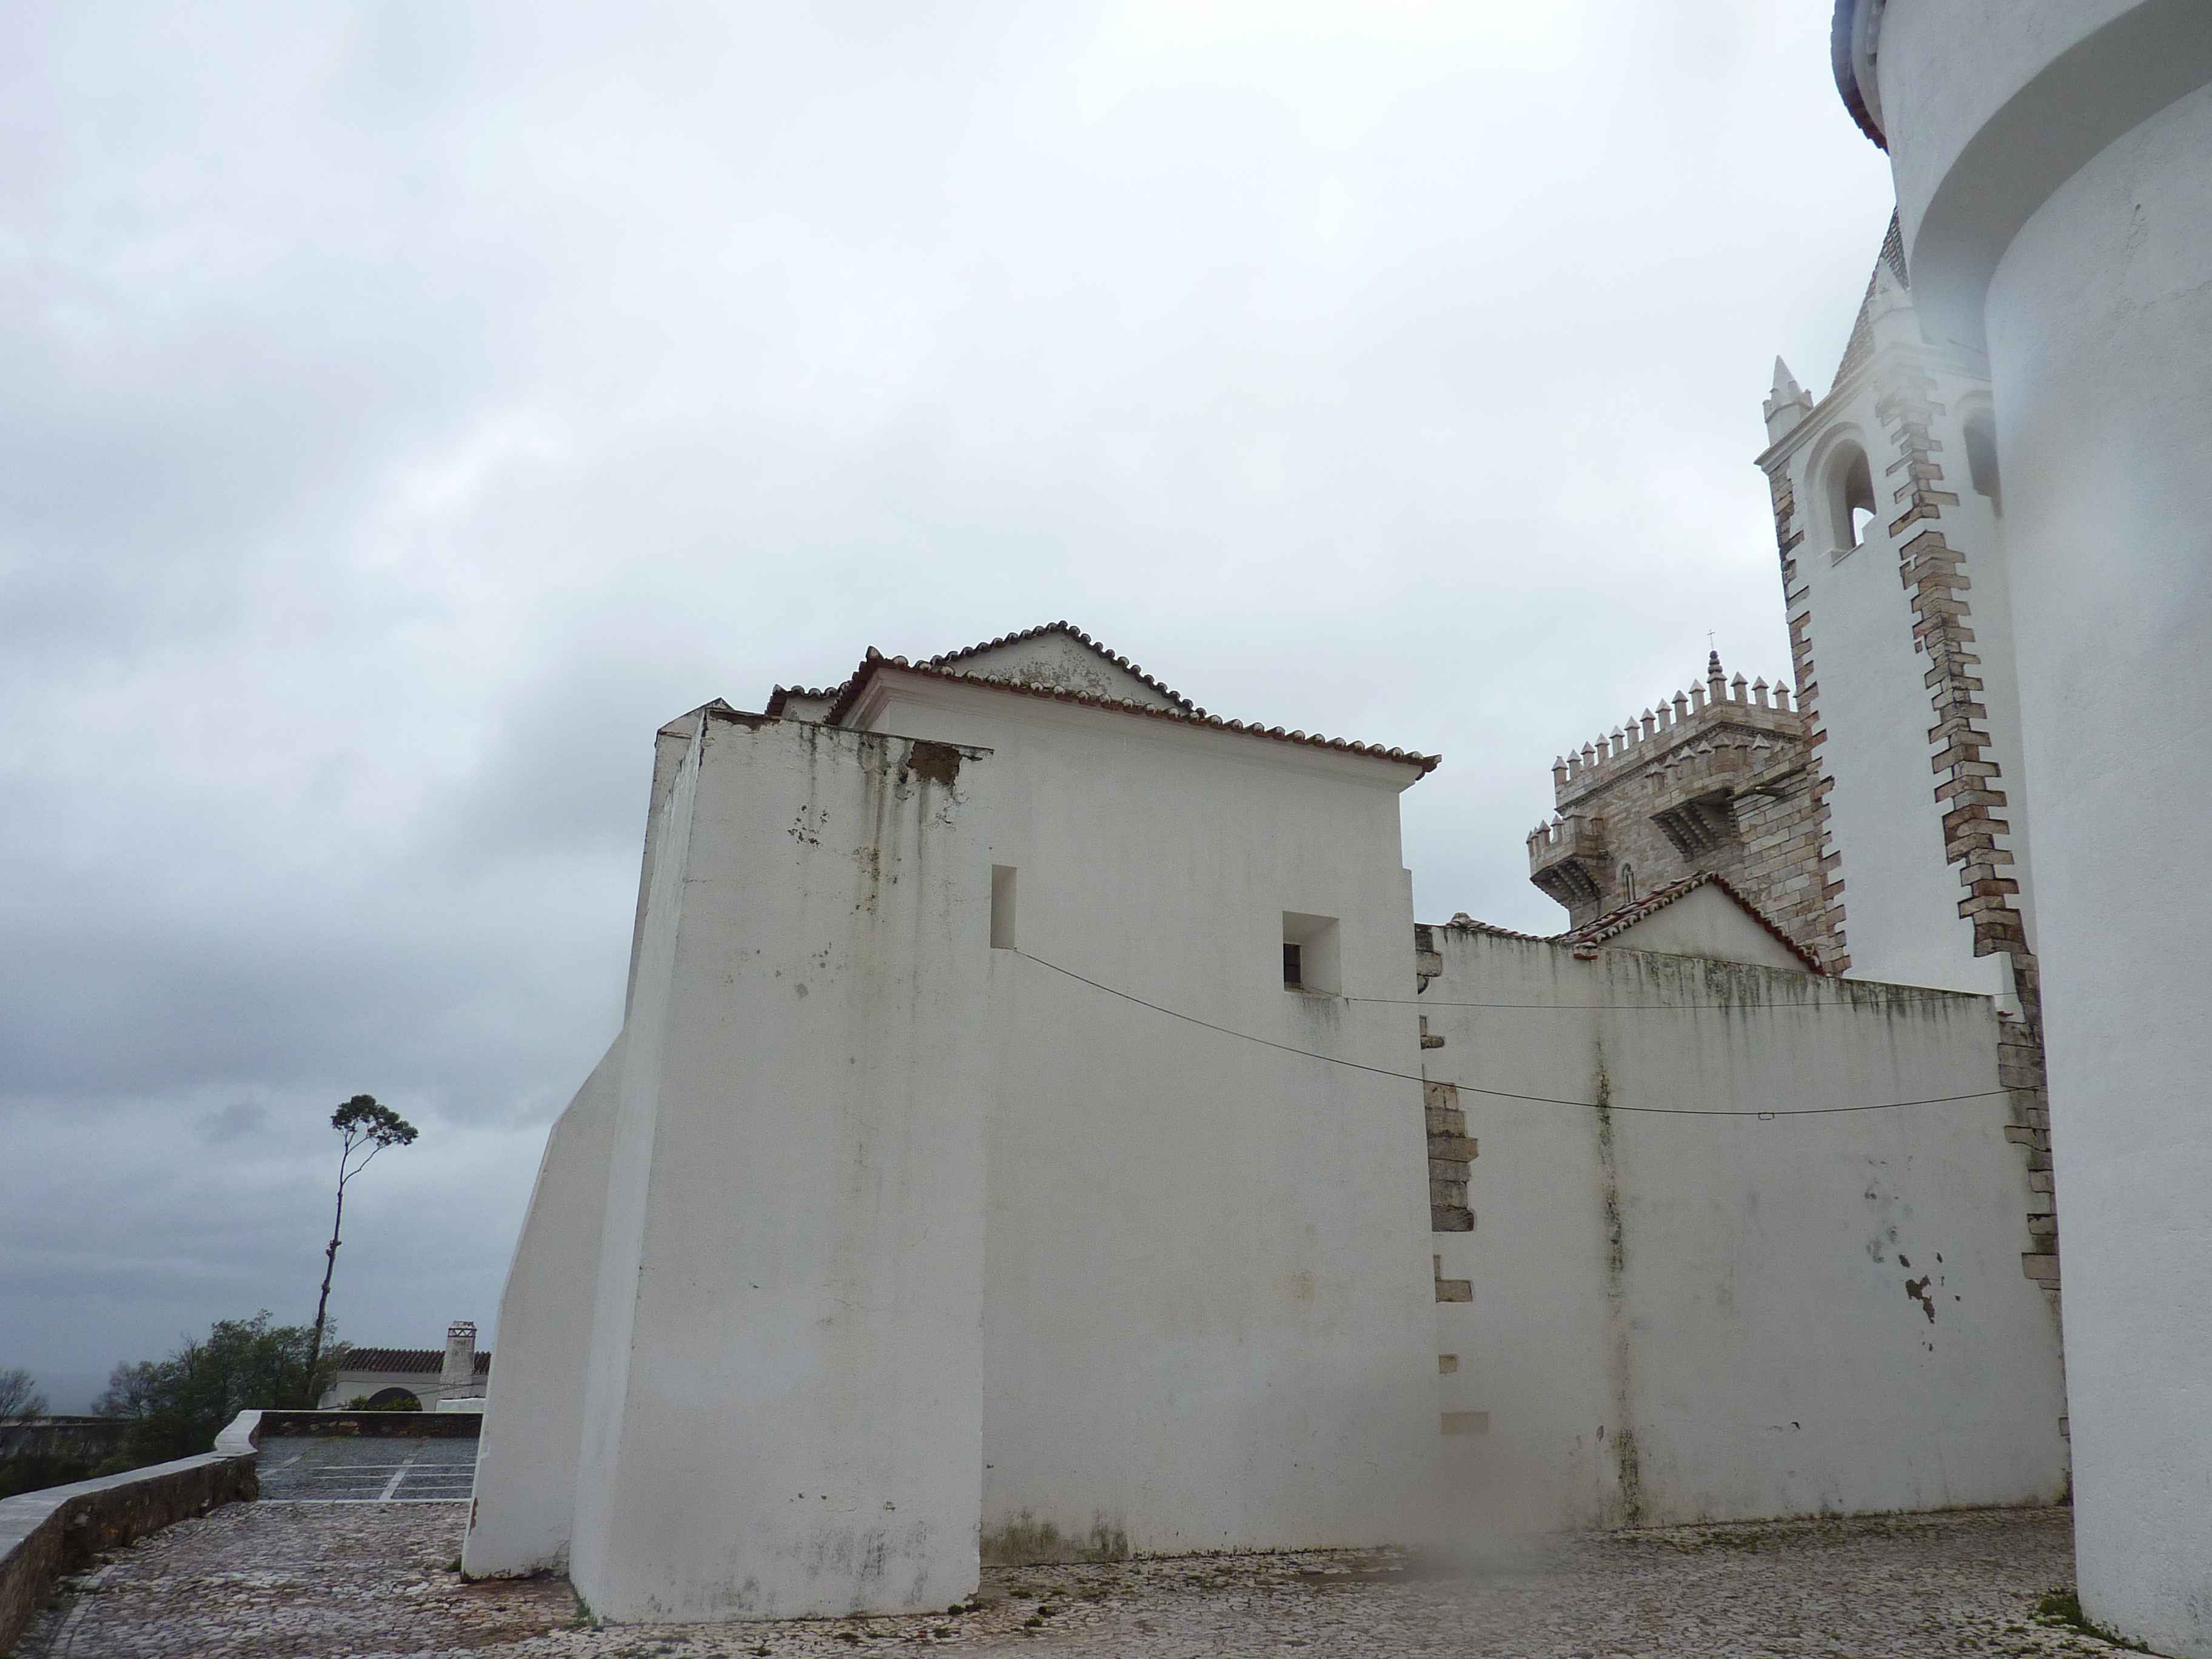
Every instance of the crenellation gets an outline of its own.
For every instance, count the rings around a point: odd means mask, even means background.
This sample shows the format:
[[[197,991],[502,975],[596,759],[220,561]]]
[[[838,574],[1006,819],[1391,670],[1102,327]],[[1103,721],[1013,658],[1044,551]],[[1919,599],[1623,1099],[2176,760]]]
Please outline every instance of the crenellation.
[[[1584,748],[1579,766],[1572,751],[1553,767],[1555,817],[1528,836],[1531,881],[1565,907],[1576,927],[1665,883],[1705,872],[1726,876],[1799,942],[1820,951],[1826,933],[1817,906],[1800,897],[1810,883],[1790,885],[1814,857],[1814,842],[1802,832],[1820,803],[1804,786],[1809,751],[1807,716],[1781,695],[1783,680],[1725,673],[1716,652],[1710,653],[1704,674]]]

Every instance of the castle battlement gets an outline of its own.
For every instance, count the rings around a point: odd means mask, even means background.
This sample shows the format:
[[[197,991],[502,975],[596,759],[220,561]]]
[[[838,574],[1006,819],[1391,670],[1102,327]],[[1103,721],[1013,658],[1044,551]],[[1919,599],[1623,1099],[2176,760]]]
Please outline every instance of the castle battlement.
[[[1716,651],[1709,655],[1706,677],[1595,740],[1556,758],[1553,767],[1556,805],[1562,814],[1622,775],[1644,769],[1669,753],[1729,725],[1801,743],[1806,732],[1803,714],[1791,707],[1790,683],[1784,677],[1747,682],[1740,672],[1729,680]]]
[[[1727,676],[1717,652],[1709,655],[1705,678],[1590,743],[1554,759],[1555,814],[1526,836],[1531,881],[1567,908],[1574,927],[1630,902],[1663,883],[1704,872],[1726,876],[1802,945],[1817,944],[1817,921],[1807,909],[1807,893],[1817,896],[1817,841],[1801,823],[1810,724],[1804,710],[1792,707],[1790,683]]]

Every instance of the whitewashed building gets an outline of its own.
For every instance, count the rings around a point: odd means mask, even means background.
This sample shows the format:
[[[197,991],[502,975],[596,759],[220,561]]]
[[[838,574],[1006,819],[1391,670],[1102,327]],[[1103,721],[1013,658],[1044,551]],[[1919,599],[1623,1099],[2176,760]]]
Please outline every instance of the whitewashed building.
[[[320,1409],[340,1409],[360,1399],[378,1408],[412,1405],[424,1410],[447,1409],[459,1401],[480,1402],[484,1396],[492,1354],[476,1346],[477,1328],[472,1321],[455,1321],[449,1324],[445,1347],[418,1349],[368,1346],[350,1347],[319,1403]]]
[[[1840,982],[1721,878],[1677,881],[1556,940],[1525,939],[1463,921],[1416,929],[1397,805],[1435,757],[1219,719],[1063,623],[927,660],[869,655],[838,688],[776,690],[757,715],[710,703],[659,734],[624,1030],[553,1132],[504,1297],[465,1567],[477,1575],[561,1566],[602,1617],[696,1620],[931,1607],[965,1597],[981,1561],[1447,1540],[1480,1530],[2054,1499],[2066,1486],[2057,1337],[2049,1304],[2020,1270],[2030,1195],[1989,998]]]

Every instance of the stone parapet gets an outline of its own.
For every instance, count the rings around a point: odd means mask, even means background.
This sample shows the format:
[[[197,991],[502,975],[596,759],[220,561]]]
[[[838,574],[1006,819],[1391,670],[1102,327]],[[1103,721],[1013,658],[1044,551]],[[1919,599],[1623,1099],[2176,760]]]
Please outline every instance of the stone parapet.
[[[260,1413],[244,1413],[218,1439],[215,1451],[117,1475],[36,1491],[0,1502],[0,1651],[13,1643],[49,1595],[58,1580],[95,1555],[222,1504],[258,1497],[257,1453]]]
[[[1540,825],[1527,837],[1531,883],[1571,911],[1596,903],[1603,891],[1607,850],[1604,823],[1601,818],[1579,814],[1554,819],[1549,825]]]
[[[483,1420],[480,1411],[421,1411],[273,1410],[260,1412],[258,1437],[478,1438]]]

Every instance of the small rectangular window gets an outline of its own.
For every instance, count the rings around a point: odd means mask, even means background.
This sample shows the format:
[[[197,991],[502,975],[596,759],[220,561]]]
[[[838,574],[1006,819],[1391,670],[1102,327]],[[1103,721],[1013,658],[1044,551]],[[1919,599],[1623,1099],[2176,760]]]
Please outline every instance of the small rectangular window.
[[[1338,921],[1335,918],[1303,913],[1283,912],[1282,918],[1285,988],[1334,995],[1341,993]]]
[[[992,869],[990,944],[993,949],[1016,950],[1016,898],[1018,871],[1015,867],[994,865]]]

